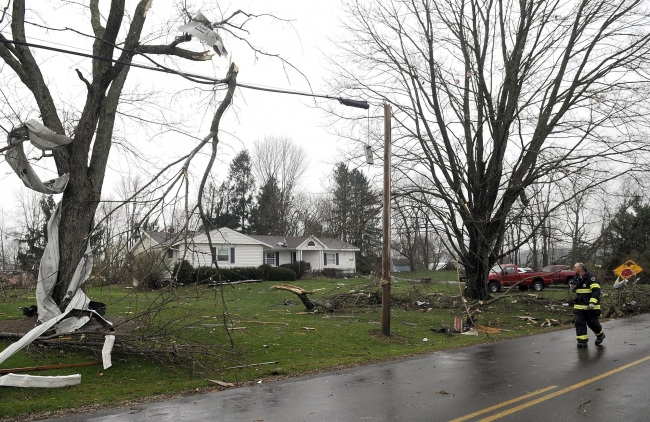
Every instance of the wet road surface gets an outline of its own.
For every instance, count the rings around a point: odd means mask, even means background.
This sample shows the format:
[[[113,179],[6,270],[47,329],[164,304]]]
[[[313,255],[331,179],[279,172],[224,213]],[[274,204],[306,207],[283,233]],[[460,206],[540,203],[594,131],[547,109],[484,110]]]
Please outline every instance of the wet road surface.
[[[602,346],[595,346],[592,332],[588,349],[576,349],[575,332],[571,329],[433,354],[411,359],[367,366],[310,377],[267,383],[178,399],[56,419],[50,421],[141,421],[164,422],[199,421],[238,422],[303,421],[307,422],[332,421],[509,421],[650,421],[650,314],[630,318],[608,321],[603,324],[607,337]]]

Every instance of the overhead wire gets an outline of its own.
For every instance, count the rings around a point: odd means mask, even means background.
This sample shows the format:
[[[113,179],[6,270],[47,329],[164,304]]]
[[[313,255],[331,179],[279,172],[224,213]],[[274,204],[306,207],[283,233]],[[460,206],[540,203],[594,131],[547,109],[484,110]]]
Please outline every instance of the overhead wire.
[[[41,49],[88,58],[95,59],[137,68],[182,76],[194,82],[206,84],[228,84],[228,79],[219,79],[202,75],[179,71],[166,67],[154,62],[157,66],[152,66],[130,62],[126,62],[118,59],[103,57],[88,53],[84,53],[45,45],[15,40],[11,40],[0,38],[0,42],[7,44],[12,44]],[[339,97],[277,88],[264,87],[246,83],[237,83],[237,87],[269,92],[328,99],[333,100],[337,100],[344,105],[359,108],[368,109],[369,105],[366,101],[360,100],[355,100]]]

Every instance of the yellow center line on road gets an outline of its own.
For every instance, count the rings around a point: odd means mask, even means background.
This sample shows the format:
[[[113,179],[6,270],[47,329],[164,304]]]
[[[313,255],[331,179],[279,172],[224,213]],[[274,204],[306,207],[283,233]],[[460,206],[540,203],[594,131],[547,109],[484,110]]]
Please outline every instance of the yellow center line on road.
[[[646,357],[620,367],[597,376],[549,394],[513,408],[504,411],[480,420],[479,422],[489,422],[509,415],[540,403],[563,394],[582,387],[589,384],[644,362],[650,360],[650,356]],[[466,420],[464,417],[460,419],[456,421]]]
[[[483,414],[491,412],[498,409],[518,402],[548,391],[557,388],[557,386],[551,386],[544,388],[510,400],[501,403],[487,408],[450,421],[451,422],[460,422],[472,419]]]

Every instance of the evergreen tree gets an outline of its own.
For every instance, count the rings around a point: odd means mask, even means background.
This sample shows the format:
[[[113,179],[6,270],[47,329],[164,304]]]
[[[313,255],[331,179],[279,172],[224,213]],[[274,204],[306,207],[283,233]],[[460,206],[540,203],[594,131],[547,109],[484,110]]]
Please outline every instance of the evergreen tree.
[[[230,189],[228,197],[230,211],[237,220],[239,228],[243,233],[250,233],[250,224],[251,212],[253,205],[254,186],[255,182],[252,173],[251,161],[250,156],[247,150],[242,150],[233,160],[230,165],[228,180]]]
[[[251,233],[259,235],[286,235],[283,231],[282,216],[282,203],[280,190],[275,177],[270,177],[267,182],[260,190],[257,200],[257,204],[252,213],[251,224]]]
[[[228,179],[221,184],[217,190],[217,196],[212,213],[211,223],[213,224],[213,228],[227,227],[233,229],[239,229],[239,220],[236,215],[232,212],[231,207],[232,202],[230,198],[232,191]]]
[[[241,231],[245,233],[250,233],[250,222],[253,203],[254,187],[255,183],[251,166],[250,156],[247,150],[242,150],[231,162],[227,179],[216,189],[214,182],[209,184],[205,201],[208,205],[207,217],[210,223],[211,229],[225,227]]]
[[[650,264],[650,204],[642,202],[641,197],[636,196],[631,200],[624,203],[606,228],[602,236],[602,244],[607,246],[604,251],[604,266],[609,272],[629,259],[634,259],[642,267],[647,268]]]
[[[346,164],[338,163],[334,172],[334,180],[330,231],[338,238],[360,248],[360,254],[364,256],[374,255],[378,250],[381,238],[381,232],[379,224],[379,219],[381,207],[379,194],[373,191],[367,178],[357,169],[350,170]]]

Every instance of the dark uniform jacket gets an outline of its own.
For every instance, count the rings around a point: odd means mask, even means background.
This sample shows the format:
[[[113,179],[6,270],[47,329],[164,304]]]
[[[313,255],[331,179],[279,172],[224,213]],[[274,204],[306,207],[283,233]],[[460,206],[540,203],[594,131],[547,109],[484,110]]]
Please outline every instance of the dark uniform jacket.
[[[576,273],[571,283],[576,285],[575,291],[577,295],[574,304],[574,309],[579,310],[588,310],[590,302],[594,304],[594,310],[600,310],[600,299],[601,295],[600,286],[594,274],[588,271],[587,271],[581,276]]]

